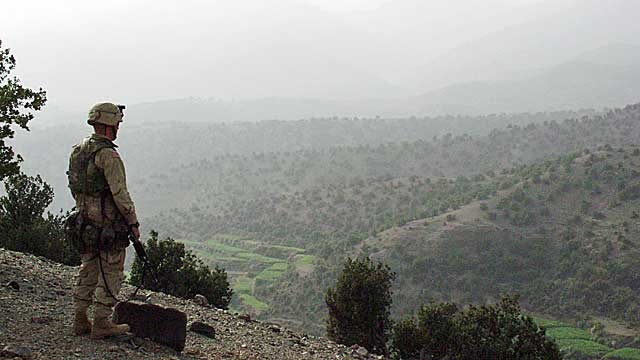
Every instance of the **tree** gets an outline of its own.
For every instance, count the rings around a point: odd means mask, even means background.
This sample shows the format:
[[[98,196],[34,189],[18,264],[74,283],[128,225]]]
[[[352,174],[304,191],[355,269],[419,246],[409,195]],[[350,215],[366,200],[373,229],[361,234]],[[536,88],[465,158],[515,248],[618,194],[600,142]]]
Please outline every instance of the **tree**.
[[[11,146],[5,144],[5,139],[12,139],[15,133],[12,125],[18,125],[19,127],[28,131],[28,123],[34,116],[31,111],[38,111],[43,107],[46,101],[46,92],[40,88],[38,91],[23,87],[17,77],[10,77],[11,72],[15,69],[16,61],[9,49],[3,49],[1,39],[0,42],[0,181],[4,180],[7,176],[16,175],[20,172],[19,164],[22,160],[21,156],[15,154]]]
[[[150,237],[144,245],[151,264],[155,267],[155,274],[147,272],[143,274],[143,264],[137,256],[134,261],[131,273],[131,283],[137,286],[141,284],[147,289],[162,292],[176,296],[189,299],[198,294],[205,296],[212,305],[222,309],[227,309],[233,293],[228,281],[226,271],[216,266],[214,270],[210,270],[205,264],[190,251],[185,249],[184,245],[170,238],[163,240],[158,240],[158,232],[151,231]]]
[[[76,265],[80,263],[79,253],[66,239],[64,233],[64,214],[54,215],[49,212],[45,213],[46,208],[51,204],[54,196],[51,186],[44,182],[39,175],[32,177],[22,174],[10,176],[5,181],[6,196],[0,197],[0,246],[13,250],[43,256],[56,261],[70,265]]]
[[[539,328],[530,318],[521,314],[517,296],[506,296],[496,305],[484,306],[471,305],[460,312],[453,304],[445,303],[423,306],[419,312],[417,322],[412,318],[402,320],[394,328],[392,347],[396,356],[401,359],[455,359],[459,360],[490,359],[503,360],[514,359],[537,360],[549,360],[562,359],[557,344],[546,338],[544,329]],[[413,336],[408,342],[406,336]]]
[[[327,334],[329,338],[339,343],[349,346],[356,344],[363,346],[373,353],[387,354],[386,344],[389,337],[390,325],[390,308],[392,301],[392,295],[391,286],[395,276],[388,266],[381,263],[374,264],[369,258],[358,259],[354,260],[348,258],[338,279],[335,288],[329,288],[325,297],[325,301],[329,310],[329,316],[327,322]]]

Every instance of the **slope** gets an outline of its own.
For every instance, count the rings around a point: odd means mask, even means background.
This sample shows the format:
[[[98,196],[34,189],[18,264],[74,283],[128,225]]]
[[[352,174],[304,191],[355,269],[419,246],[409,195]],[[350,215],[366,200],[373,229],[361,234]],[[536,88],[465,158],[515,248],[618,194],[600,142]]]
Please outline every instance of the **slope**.
[[[77,269],[50,262],[45,259],[0,249],[0,283],[16,282],[20,286],[17,290],[7,286],[0,287],[0,348],[5,350],[23,348],[21,358],[44,359],[67,359],[71,358],[94,359],[182,359],[186,360],[207,359],[345,359],[374,359],[378,357],[358,356],[353,349],[338,345],[325,339],[312,337],[269,324],[248,320],[218,309],[200,306],[188,301],[159,293],[144,292],[153,303],[176,308],[187,313],[189,322],[200,321],[212,326],[216,329],[215,340],[188,331],[186,349],[180,354],[144,339],[135,338],[130,342],[120,342],[116,340],[92,340],[85,336],[79,337],[71,336],[71,323],[73,318],[72,297],[72,286]],[[131,286],[125,286],[124,291],[127,295],[134,290]]]

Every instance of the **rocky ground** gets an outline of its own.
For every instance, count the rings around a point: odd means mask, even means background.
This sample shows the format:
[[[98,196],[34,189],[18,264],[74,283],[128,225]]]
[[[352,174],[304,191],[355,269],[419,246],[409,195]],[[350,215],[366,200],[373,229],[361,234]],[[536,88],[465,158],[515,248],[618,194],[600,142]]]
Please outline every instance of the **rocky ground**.
[[[263,323],[251,320],[246,316],[231,314],[225,311],[159,293],[140,291],[152,303],[176,308],[187,314],[189,323],[200,321],[215,328],[215,338],[210,338],[188,331],[185,350],[180,353],[145,339],[140,338],[93,340],[86,336],[74,336],[70,330],[73,319],[72,291],[77,268],[54,263],[44,258],[0,249],[0,358],[35,359],[234,359],[333,359],[383,359],[366,353],[366,349],[355,346],[350,349],[323,338],[312,337],[293,332],[274,324]],[[128,296],[135,289],[125,285],[121,295]]]

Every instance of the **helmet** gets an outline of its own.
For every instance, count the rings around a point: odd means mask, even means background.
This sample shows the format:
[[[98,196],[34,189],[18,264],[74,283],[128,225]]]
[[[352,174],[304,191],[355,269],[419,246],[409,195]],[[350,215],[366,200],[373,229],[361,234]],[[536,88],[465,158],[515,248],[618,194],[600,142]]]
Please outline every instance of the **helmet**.
[[[120,122],[121,122],[124,115],[122,110],[124,109],[124,105],[116,105],[112,103],[105,102],[103,103],[99,103],[94,105],[89,111],[87,123],[91,125],[98,124],[102,124],[110,126],[116,126]]]

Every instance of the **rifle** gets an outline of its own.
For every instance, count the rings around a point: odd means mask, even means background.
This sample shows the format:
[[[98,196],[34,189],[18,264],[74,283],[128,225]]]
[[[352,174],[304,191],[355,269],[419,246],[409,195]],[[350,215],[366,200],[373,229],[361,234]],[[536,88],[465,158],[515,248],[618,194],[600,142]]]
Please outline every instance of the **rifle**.
[[[128,236],[133,245],[138,258],[142,261],[143,265],[142,275],[141,279],[140,284],[136,289],[134,293],[134,297],[137,292],[144,282],[144,277],[147,270],[150,270],[158,287],[160,283],[157,276],[156,269],[152,264],[141,241],[135,237],[132,231],[129,231]]]
[[[143,263],[144,266],[147,267],[151,268],[151,264],[143,244],[141,244],[143,243],[132,234],[134,233],[130,231],[128,235],[130,240],[133,244],[136,253],[138,257]]]

